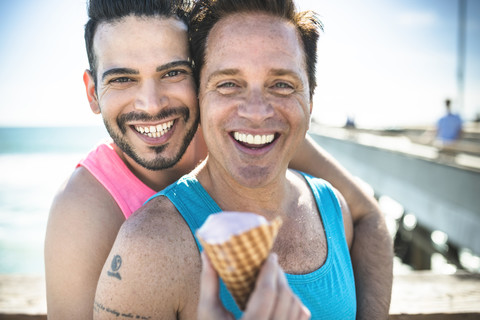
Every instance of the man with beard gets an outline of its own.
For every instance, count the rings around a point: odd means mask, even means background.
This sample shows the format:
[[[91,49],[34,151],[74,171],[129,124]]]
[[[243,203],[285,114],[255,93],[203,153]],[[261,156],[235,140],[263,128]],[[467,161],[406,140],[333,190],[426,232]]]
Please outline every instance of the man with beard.
[[[89,4],[89,20],[85,29],[85,37],[90,66],[84,77],[88,98],[92,111],[101,114],[113,142],[101,145],[83,160],[60,190],[52,205],[47,230],[45,249],[48,312],[50,319],[91,319],[96,285],[101,271],[121,224],[151,196],[171,184],[184,174],[190,172],[206,155],[206,149],[200,130],[196,133],[199,116],[196,93],[188,45],[186,15],[189,9],[188,3],[183,1],[136,1],[132,0],[112,1],[91,0]],[[379,211],[374,200],[364,194],[348,173],[310,140],[306,138],[298,155],[292,162],[293,167],[328,180],[342,192],[350,206],[355,224],[368,238],[358,237],[357,247],[369,245],[369,239],[376,241],[377,237],[388,237]],[[374,260],[358,260],[358,271],[373,274],[379,260],[376,255]],[[116,258],[111,266],[112,275],[122,276],[114,270],[121,266],[122,261]],[[381,259],[388,269],[390,261]],[[376,292],[364,296],[374,299]]]

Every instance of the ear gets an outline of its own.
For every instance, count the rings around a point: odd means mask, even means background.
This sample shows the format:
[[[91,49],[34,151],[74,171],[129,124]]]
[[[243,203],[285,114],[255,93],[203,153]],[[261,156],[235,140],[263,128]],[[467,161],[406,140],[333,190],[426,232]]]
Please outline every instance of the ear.
[[[100,109],[97,98],[94,78],[89,70],[85,70],[83,77],[83,80],[85,85],[87,96],[87,98],[89,102],[91,110],[96,114],[100,114]]]
[[[312,114],[313,106],[313,99],[310,99],[310,116]]]

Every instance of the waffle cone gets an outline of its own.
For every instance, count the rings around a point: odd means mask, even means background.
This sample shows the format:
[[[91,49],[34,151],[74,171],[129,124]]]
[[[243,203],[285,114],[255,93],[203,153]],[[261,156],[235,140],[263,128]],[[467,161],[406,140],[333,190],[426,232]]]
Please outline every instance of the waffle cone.
[[[255,282],[259,271],[262,265],[268,256],[282,222],[281,218],[279,216],[270,222],[251,229],[240,234],[231,236],[230,239],[222,243],[210,244],[198,237],[203,247],[213,266],[234,298],[237,304],[241,310],[245,310],[248,299],[255,286]]]

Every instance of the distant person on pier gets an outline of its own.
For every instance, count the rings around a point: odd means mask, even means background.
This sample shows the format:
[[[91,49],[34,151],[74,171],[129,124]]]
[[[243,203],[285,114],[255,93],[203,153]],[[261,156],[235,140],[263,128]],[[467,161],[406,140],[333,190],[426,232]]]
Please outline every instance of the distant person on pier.
[[[344,128],[356,128],[355,119],[353,116],[349,115],[348,117],[347,115],[347,119],[346,122],[344,126]]]
[[[461,137],[462,131],[462,121],[459,115],[455,114],[451,112],[451,103],[450,99],[446,99],[445,103],[447,114],[443,116],[439,119],[437,123],[436,138],[436,144],[442,146],[449,145],[457,141]]]

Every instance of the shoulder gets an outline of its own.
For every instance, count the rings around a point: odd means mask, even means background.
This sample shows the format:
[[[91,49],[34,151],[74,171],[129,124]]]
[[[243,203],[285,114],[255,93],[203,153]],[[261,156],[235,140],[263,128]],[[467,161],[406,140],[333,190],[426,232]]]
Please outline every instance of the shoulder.
[[[158,196],[148,202],[131,216],[122,226],[118,234],[116,246],[122,248],[126,254],[131,254],[136,255],[147,251],[151,252],[150,255],[157,258],[167,255],[173,258],[178,258],[195,253],[196,245],[193,235],[183,218],[173,204],[165,196]]]
[[[55,251],[60,250],[66,254],[78,250],[82,252],[90,249],[91,254],[100,254],[99,259],[104,259],[108,253],[119,229],[125,218],[113,199],[109,194],[85,169],[80,167],[76,169],[69,179],[61,187],[51,205],[48,221],[45,244],[45,249]],[[53,254],[53,257],[61,257],[61,254]]]
[[[78,167],[60,188],[57,193],[52,204],[50,215],[54,217],[58,215],[64,218],[74,218],[73,213],[78,212],[80,220],[97,219],[103,220],[107,217],[123,222],[124,218],[120,209],[108,191],[83,167]]]
[[[61,187],[51,205],[47,226],[45,242],[46,255],[54,261],[73,255],[77,252],[82,254],[80,258],[86,260],[81,262],[87,263],[98,260],[104,260],[110,250],[119,229],[125,218],[113,199],[105,189],[82,167],[76,169],[67,181]]]
[[[154,318],[173,319],[178,312],[188,306],[194,306],[188,301],[197,301],[194,295],[198,290],[198,279],[201,268],[201,262],[194,238],[180,214],[167,198],[160,196],[151,200],[131,216],[123,225],[120,231],[102,272],[97,289],[96,303],[111,309],[120,310],[127,313],[138,314]],[[104,310],[97,308],[96,312],[100,318],[106,316]],[[140,290],[131,290],[134,288],[143,288]],[[113,298],[110,292],[116,292]]]

